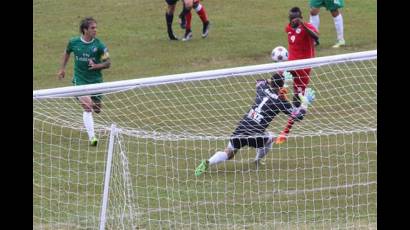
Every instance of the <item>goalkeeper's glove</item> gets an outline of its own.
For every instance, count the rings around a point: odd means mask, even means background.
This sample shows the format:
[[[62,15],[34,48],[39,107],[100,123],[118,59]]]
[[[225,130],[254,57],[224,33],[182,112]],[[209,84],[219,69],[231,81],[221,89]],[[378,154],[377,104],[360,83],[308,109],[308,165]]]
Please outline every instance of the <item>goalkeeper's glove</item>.
[[[293,76],[290,72],[286,71],[284,71],[282,75],[284,76],[285,80],[284,88],[285,87],[286,89],[288,85],[288,81],[289,82],[293,81]]]
[[[311,88],[307,88],[304,93],[303,96],[300,92],[298,95],[301,101],[303,107],[306,108],[310,105],[312,104],[315,99],[315,91]]]

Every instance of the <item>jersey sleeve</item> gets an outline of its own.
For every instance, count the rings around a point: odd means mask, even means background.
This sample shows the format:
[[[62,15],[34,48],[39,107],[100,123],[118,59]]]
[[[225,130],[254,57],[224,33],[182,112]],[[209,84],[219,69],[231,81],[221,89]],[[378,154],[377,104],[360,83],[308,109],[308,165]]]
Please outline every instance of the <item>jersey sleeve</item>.
[[[103,59],[103,61],[109,58],[108,48],[107,48],[105,44],[101,42],[99,46],[99,54],[101,58],[102,61]]]
[[[313,26],[314,25],[308,22],[306,22],[304,23],[307,28],[316,33],[319,34],[319,31]]]
[[[72,40],[69,40],[69,41],[66,48],[66,53],[69,54],[73,51],[72,42]]]

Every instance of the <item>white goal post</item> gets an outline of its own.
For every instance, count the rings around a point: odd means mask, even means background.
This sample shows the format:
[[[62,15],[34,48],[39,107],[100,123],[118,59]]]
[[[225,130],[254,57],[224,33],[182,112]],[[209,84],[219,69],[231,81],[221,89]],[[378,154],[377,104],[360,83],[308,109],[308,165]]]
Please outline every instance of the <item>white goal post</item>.
[[[278,229],[313,228],[376,229],[377,151],[377,50],[368,51],[293,61],[153,77],[80,86],[73,86],[33,91],[33,229],[204,229]],[[214,153],[224,149],[238,122],[248,110],[255,97],[255,80],[268,78],[276,71],[312,68],[309,86],[316,90],[316,99],[303,121],[295,124],[286,143],[274,146],[266,157],[266,165],[256,169],[252,163],[256,150],[245,146],[233,159],[212,167],[201,177],[194,176],[194,171],[200,160],[207,159]],[[95,130],[100,143],[95,147],[89,145],[87,134],[83,126],[82,111],[76,96],[98,94],[103,96],[101,113],[94,115]],[[286,126],[287,116],[279,113],[267,129],[277,134]]]

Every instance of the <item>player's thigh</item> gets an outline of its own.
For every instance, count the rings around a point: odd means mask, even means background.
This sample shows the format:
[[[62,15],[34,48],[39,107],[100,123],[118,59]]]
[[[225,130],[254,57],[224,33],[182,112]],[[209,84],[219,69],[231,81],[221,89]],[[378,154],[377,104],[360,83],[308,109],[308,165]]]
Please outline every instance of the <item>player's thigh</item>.
[[[91,110],[93,106],[93,99],[92,101],[91,96],[79,96],[81,97],[77,97],[77,98],[79,101],[81,105],[85,111],[91,111]]]
[[[311,69],[309,68],[307,69],[302,69],[294,71],[293,72],[293,77],[294,85],[293,83],[295,93],[303,93],[305,89],[308,85],[310,81],[310,73]]]
[[[310,0],[309,3],[310,8],[314,8],[319,9],[321,7],[325,6],[325,0]]]
[[[256,148],[256,149],[264,147],[267,140],[267,138],[262,136],[258,136],[260,137],[251,137],[247,139],[248,145],[248,146]]]
[[[100,95],[95,95],[91,96],[91,98],[93,102],[93,108],[94,112],[99,113],[100,113],[102,105],[102,97],[104,96]]]
[[[325,4],[326,10],[331,11],[335,11],[339,9],[344,7],[344,0],[325,0]]]
[[[172,5],[175,6],[177,1],[179,0],[165,0],[168,5]]]

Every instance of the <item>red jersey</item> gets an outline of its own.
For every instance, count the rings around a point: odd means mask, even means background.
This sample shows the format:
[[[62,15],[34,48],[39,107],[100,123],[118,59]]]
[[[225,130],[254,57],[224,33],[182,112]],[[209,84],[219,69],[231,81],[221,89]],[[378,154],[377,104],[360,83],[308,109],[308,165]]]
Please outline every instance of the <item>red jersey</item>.
[[[293,60],[311,58],[315,56],[315,51],[314,40],[309,34],[305,28],[301,24],[295,29],[291,27],[290,23],[286,26],[285,31],[288,35],[288,48],[289,56],[288,60]],[[310,23],[304,22],[305,26],[316,33],[318,33],[317,29]]]

